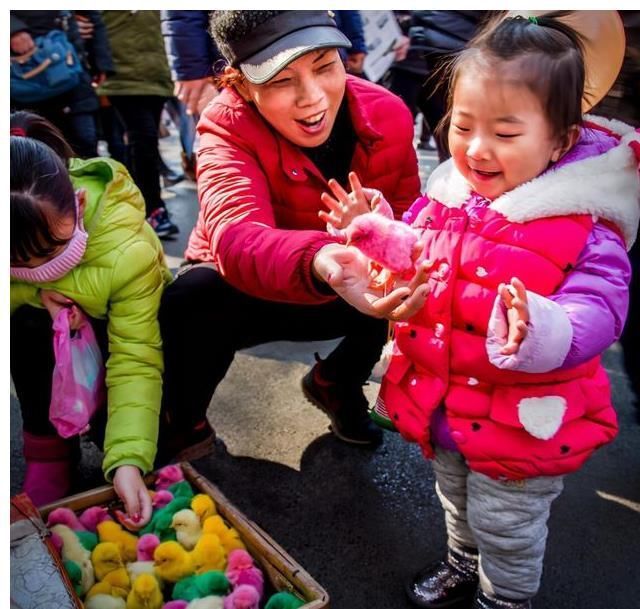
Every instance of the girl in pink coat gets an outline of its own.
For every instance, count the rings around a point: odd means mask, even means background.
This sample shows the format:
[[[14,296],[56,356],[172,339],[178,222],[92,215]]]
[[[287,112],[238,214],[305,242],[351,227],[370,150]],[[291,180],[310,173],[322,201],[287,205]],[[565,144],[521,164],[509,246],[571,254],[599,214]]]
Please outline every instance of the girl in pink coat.
[[[448,116],[451,159],[436,169],[427,186],[427,195],[417,200],[404,217],[420,238],[416,269],[429,265],[429,295],[422,310],[407,322],[396,324],[393,348],[375,409],[387,415],[406,440],[419,443],[426,457],[433,459],[437,493],[445,512],[449,551],[445,559],[420,571],[406,588],[412,603],[424,608],[527,609],[539,588],[551,502],[561,493],[564,475],[579,468],[595,449],[611,441],[618,431],[607,378],[599,355],[620,336],[628,306],[629,263],[626,252],[636,237],[640,208],[638,161],[640,134],[622,123],[582,115],[585,72],[581,37],[552,15],[538,18],[508,18],[490,26],[453,63]],[[406,248],[412,237],[401,233],[379,195],[375,199],[352,178],[355,187],[351,195],[333,184],[334,198],[323,196],[332,212],[321,214],[333,228],[344,229],[347,239],[383,266],[398,262],[383,244],[392,231]],[[388,226],[380,229],[380,214],[385,215]]]

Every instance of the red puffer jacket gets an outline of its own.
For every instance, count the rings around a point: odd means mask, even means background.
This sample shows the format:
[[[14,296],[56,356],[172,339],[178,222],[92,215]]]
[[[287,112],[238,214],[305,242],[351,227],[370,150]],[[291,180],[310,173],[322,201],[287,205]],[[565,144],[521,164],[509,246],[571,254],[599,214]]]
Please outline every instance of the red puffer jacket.
[[[226,89],[204,112],[197,127],[201,137],[198,155],[198,188],[200,212],[185,255],[188,260],[214,262],[227,281],[239,289],[257,298],[294,303],[320,303],[334,298],[319,291],[312,278],[311,265],[314,255],[323,246],[334,241],[316,214],[324,208],[319,195],[329,187],[319,170],[301,150],[280,135],[233,89]],[[410,113],[401,100],[381,87],[358,78],[347,77],[346,94],[357,141],[351,165],[365,186],[382,190],[398,218],[419,195],[420,184],[416,154],[413,145],[413,121]]]

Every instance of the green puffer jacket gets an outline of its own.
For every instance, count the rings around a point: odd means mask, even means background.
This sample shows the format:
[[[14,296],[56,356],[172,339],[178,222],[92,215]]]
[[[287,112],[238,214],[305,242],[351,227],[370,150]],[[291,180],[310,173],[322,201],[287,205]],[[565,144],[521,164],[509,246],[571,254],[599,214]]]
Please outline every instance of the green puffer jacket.
[[[12,280],[10,287],[11,313],[23,304],[43,308],[39,295],[40,288],[54,290],[73,300],[91,317],[108,320],[109,357],[106,363],[106,382],[108,393],[108,419],[105,436],[103,469],[107,480],[111,480],[115,468],[127,464],[135,465],[145,473],[151,471],[155,458],[162,387],[163,358],[157,314],[163,287],[171,281],[171,274],[165,263],[162,247],[152,228],[145,222],[145,207],[143,199],[124,166],[111,159],[96,158],[87,160],[72,159],[69,171],[75,189],[86,189],[84,225],[89,236],[85,253],[80,264],[58,281],[32,284]]]
[[[96,90],[99,95],[115,96],[122,95],[152,95],[168,97],[173,96],[173,84],[171,78],[161,30],[160,11],[143,10],[139,11],[102,11],[102,16],[110,43],[115,72]]]

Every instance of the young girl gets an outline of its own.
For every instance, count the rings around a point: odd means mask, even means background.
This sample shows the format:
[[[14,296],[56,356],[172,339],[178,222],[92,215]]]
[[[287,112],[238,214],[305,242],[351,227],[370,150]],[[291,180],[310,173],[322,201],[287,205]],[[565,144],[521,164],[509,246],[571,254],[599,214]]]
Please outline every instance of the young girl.
[[[38,506],[68,494],[73,454],[79,444],[58,437],[48,418],[53,366],[52,321],[62,307],[71,307],[73,323],[78,324],[78,307],[89,317],[105,356],[108,413],[104,435],[104,474],[113,484],[133,522],[141,526],[150,517],[151,505],[141,477],[152,469],[156,448],[161,391],[162,354],[157,314],[162,289],[171,279],[159,240],[145,220],[143,198],[123,166],[107,158],[77,160],[58,130],[44,119],[22,111],[12,115],[10,144],[11,186],[11,372],[22,411],[26,470],[24,488]],[[100,427],[100,421],[93,420],[92,428]]]
[[[448,556],[418,573],[406,587],[410,600],[419,607],[528,608],[539,587],[551,503],[561,493],[564,475],[580,468],[595,449],[611,441],[618,430],[607,377],[598,357],[620,335],[628,305],[629,264],[625,251],[635,240],[639,216],[638,133],[620,122],[581,116],[585,71],[580,37],[553,16],[535,19],[509,18],[491,26],[453,63],[448,134],[452,160],[438,167],[429,182],[426,196],[415,202],[406,217],[425,245],[418,262],[430,260],[429,294],[424,308],[407,323],[396,323],[393,354],[377,400],[406,440],[419,443],[426,457],[433,459],[437,493],[445,511],[448,540]],[[333,185],[334,198],[323,196],[332,211],[322,215],[336,228],[343,228],[371,194],[356,187],[350,195]],[[356,243],[358,219],[345,230]],[[383,214],[384,202],[371,207]]]

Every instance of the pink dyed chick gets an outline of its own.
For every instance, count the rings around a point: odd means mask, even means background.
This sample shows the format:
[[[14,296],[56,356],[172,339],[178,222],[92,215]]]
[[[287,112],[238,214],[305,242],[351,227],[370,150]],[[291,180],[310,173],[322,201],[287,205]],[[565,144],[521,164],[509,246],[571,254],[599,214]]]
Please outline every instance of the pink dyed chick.
[[[414,269],[414,262],[411,257],[414,246],[418,240],[418,236],[412,228],[406,224],[385,217],[376,213],[367,213],[355,218],[345,230],[348,245],[354,245],[368,257],[392,272],[400,273]]]
[[[97,525],[106,520],[113,520],[109,514],[107,508],[102,506],[92,506],[83,511],[79,518],[80,522],[86,530],[93,532],[97,532]]]
[[[47,525],[49,527],[59,524],[63,524],[75,531],[83,531],[87,530],[72,510],[65,507],[61,507],[53,510],[48,514]]]
[[[165,490],[170,486],[184,479],[183,473],[179,465],[168,465],[158,470],[155,486],[155,490]]]
[[[50,539],[57,553],[61,556],[64,542],[61,536],[55,532],[51,532]]]
[[[141,536],[138,541],[136,549],[137,553],[137,561],[153,561],[153,555],[155,548],[160,544],[160,539],[154,534],[149,533]]]
[[[232,585],[235,588],[241,585],[249,585],[255,588],[261,598],[262,597],[264,585],[264,578],[260,569],[255,566],[253,559],[247,551],[240,549],[236,549],[229,553],[227,566],[225,574]]]
[[[159,490],[154,493],[152,500],[152,507],[155,509],[159,509],[165,506],[173,500],[173,495],[170,491],[166,490]]]
[[[224,609],[258,609],[260,600],[260,595],[254,587],[250,585],[243,584],[234,589],[231,594],[225,597],[224,602]]]
[[[185,600],[180,599],[178,600],[172,600],[166,603],[162,607],[162,609],[186,609],[189,603]]]

